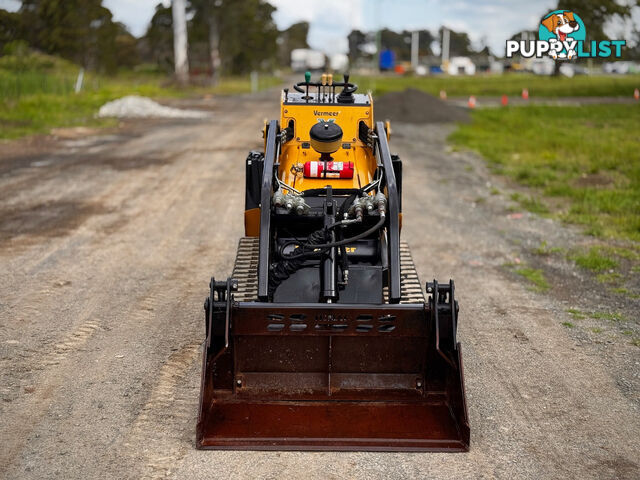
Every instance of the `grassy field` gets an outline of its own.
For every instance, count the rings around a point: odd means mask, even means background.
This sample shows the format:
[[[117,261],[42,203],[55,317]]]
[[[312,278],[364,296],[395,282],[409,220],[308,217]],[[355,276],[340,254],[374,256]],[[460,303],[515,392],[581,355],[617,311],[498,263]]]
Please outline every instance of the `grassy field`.
[[[0,58],[0,139],[12,139],[31,134],[46,133],[53,127],[88,126],[105,126],[113,124],[114,120],[96,119],[95,115],[100,107],[107,102],[123,96],[136,94],[156,98],[164,98],[198,96],[210,94],[223,95],[249,92],[251,87],[250,78],[224,78],[214,87],[196,87],[180,88],[170,83],[165,75],[129,72],[109,77],[90,74],[86,75],[82,93],[74,94],[74,88],[79,69],[75,65],[54,57],[33,53],[23,57],[4,56]],[[280,80],[270,77],[261,77],[260,89],[280,84]]]
[[[528,209],[544,215],[551,215],[569,222],[584,225],[586,233],[605,238],[621,238],[640,242],[640,107],[636,105],[597,105],[593,106],[569,107],[535,106],[494,109],[481,109],[473,112],[473,122],[460,127],[449,139],[456,145],[478,151],[487,159],[494,172],[508,176],[529,189],[530,194],[515,194],[512,198]]]
[[[467,96],[471,95],[482,96],[520,95],[523,89],[527,88],[531,97],[602,96],[613,96],[632,97],[635,88],[640,88],[640,75],[611,76],[589,76],[583,75],[572,78],[560,77],[548,77],[517,73],[512,73],[503,75],[482,75],[471,77],[430,76],[426,77],[397,76],[357,77],[353,79],[361,87],[363,91],[372,90],[376,96],[392,91],[404,90],[406,88],[417,88],[437,96],[441,90],[445,90],[448,96]]]

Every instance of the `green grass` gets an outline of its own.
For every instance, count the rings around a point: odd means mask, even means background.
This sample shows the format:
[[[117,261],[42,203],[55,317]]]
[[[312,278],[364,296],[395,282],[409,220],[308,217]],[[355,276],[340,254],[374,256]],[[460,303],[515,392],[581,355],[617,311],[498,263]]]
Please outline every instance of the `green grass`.
[[[627,288],[623,287],[618,287],[616,288],[612,288],[609,290],[613,293],[624,296],[631,299],[638,299],[640,298],[640,294],[638,294],[634,293]]]
[[[144,77],[138,80],[131,78],[113,78],[101,81],[97,88],[88,88],[79,94],[71,93],[38,93],[23,95],[18,98],[0,98],[0,139],[10,139],[32,134],[47,133],[52,127],[83,126],[100,126],[114,124],[113,120],[96,119],[95,115],[100,107],[107,102],[128,95],[140,95],[155,98],[185,97],[210,94],[228,95],[249,92],[251,87],[248,79],[224,79],[216,87],[180,89],[174,86],[163,86],[165,79]]]
[[[33,94],[54,94],[61,95],[73,92],[79,68],[68,61],[55,57],[39,53],[28,52],[17,55],[8,55],[0,56],[0,98],[4,100],[9,99],[14,99]]]
[[[606,246],[608,247],[603,247],[609,254],[614,255],[618,257],[633,261],[637,261],[640,260],[640,248],[630,248],[614,246]]]
[[[473,123],[459,126],[449,139],[456,145],[478,151],[487,159],[493,172],[507,176],[530,189],[531,196],[518,195],[515,199],[523,206],[539,213],[549,212],[555,217],[585,226],[585,232],[601,237],[613,237],[640,240],[640,130],[640,108],[636,105],[593,105],[578,107],[532,106],[495,109],[479,109],[473,112]]]
[[[565,311],[571,315],[573,319],[579,320],[587,318],[586,317],[586,315],[582,312],[576,309],[570,308]]]
[[[445,90],[448,96],[499,96],[503,95],[520,96],[523,89],[527,87],[531,98],[540,97],[593,96],[619,96],[632,98],[634,90],[640,85],[640,75],[610,76],[577,76],[573,78],[559,77],[548,77],[517,73],[512,73],[501,75],[481,75],[472,77],[428,76],[430,77],[397,76],[355,77],[355,81],[363,91],[372,90],[376,96],[392,91],[397,91],[415,87],[437,96],[441,90]]]
[[[611,272],[607,273],[597,274],[596,278],[599,283],[605,283],[612,284],[617,283],[623,280],[624,279],[623,275],[620,274],[615,272]]]
[[[633,296],[630,291],[626,288],[622,287],[617,287],[619,288],[613,288],[610,290],[614,293],[627,296]]]
[[[580,267],[595,272],[604,272],[618,267],[619,263],[617,260],[608,254],[605,248],[601,247],[592,247],[587,251],[570,255],[570,258]],[[604,281],[611,280],[614,278],[605,279],[604,277]]]
[[[52,127],[87,126],[106,126],[115,124],[113,120],[95,118],[96,111],[102,104],[114,98],[113,96],[103,93],[94,93],[75,96],[47,95],[32,95],[23,98],[18,101],[9,102],[5,101],[0,106],[0,139],[11,139],[38,133],[47,133]]]
[[[517,202],[525,209],[534,213],[541,214],[541,215],[548,214],[549,210],[547,206],[539,200],[534,198],[531,196],[526,196],[519,193],[511,193],[511,199]]]
[[[32,134],[47,133],[54,127],[89,126],[103,126],[116,124],[114,120],[96,119],[95,114],[104,103],[127,95],[140,95],[158,99],[209,95],[229,95],[251,92],[250,76],[239,78],[224,78],[214,87],[192,87],[181,88],[170,82],[170,78],[160,74],[127,72],[114,76],[86,75],[82,93],[74,94],[74,88],[79,68],[73,64],[57,58],[35,53],[31,53],[23,57],[4,56],[0,58],[0,139],[11,139]],[[261,78],[259,86],[265,88],[278,85],[280,80],[266,76]]]
[[[574,324],[570,322],[562,322],[562,325],[568,328],[574,328]]]
[[[10,72],[0,69],[0,98],[18,98],[37,93],[46,93],[59,95],[72,93],[74,89],[77,72],[75,74],[59,73],[53,74],[35,71],[24,71]]]
[[[524,266],[520,266],[514,268],[515,273],[523,277],[533,284],[533,288],[537,291],[542,292],[549,290],[550,286],[543,273],[542,270]]]
[[[591,314],[590,313],[590,317],[597,320],[608,320],[614,322],[622,322],[626,320],[624,316],[620,313],[615,312],[609,313],[611,312],[595,312]]]
[[[11,139],[38,133],[48,133],[52,127],[87,126],[101,126],[114,124],[113,120],[95,118],[96,113],[104,103],[128,95],[140,95],[158,99],[213,94],[227,95],[250,92],[249,80],[228,79],[221,81],[217,87],[180,89],[174,86],[162,86],[160,79],[146,79],[140,82],[118,79],[110,79],[96,89],[85,90],[79,94],[71,93],[61,94],[45,93],[25,95],[17,99],[0,98],[0,139]]]
[[[548,256],[554,254],[563,253],[564,249],[560,247],[550,247],[546,241],[542,241],[540,245],[531,251],[535,254],[542,256]]]

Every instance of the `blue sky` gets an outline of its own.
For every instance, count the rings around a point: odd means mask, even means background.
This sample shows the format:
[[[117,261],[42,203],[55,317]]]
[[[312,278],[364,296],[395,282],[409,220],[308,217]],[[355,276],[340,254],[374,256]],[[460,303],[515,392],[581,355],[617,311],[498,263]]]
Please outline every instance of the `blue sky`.
[[[285,28],[298,21],[305,20],[311,23],[309,42],[311,46],[329,53],[347,51],[346,37],[351,29],[373,30],[380,26],[397,30],[408,29],[429,29],[435,32],[443,24],[455,30],[468,32],[476,47],[487,43],[496,53],[503,54],[505,41],[513,34],[524,29],[537,29],[540,18],[557,4],[557,0],[350,0],[268,0],[278,8],[274,18],[279,28]],[[144,33],[156,6],[162,0],[103,0],[104,4],[112,11],[116,20],[126,24],[133,34],[139,36]],[[631,28],[614,22],[607,30],[610,35],[619,38],[625,38],[625,32]],[[17,9],[21,3],[16,0],[0,0],[0,8]],[[636,25],[640,25],[640,9],[636,9],[634,17]]]
[[[346,36],[351,29],[373,30],[379,27],[385,27],[397,30],[428,29],[434,32],[443,24],[455,30],[468,32],[477,46],[484,42],[494,49],[502,52],[506,40],[513,34],[525,28],[533,28],[537,26],[541,16],[556,4],[556,0],[544,0],[533,2],[529,0],[447,0],[339,0],[309,1],[304,9],[299,8],[300,2],[296,0],[271,0],[279,8],[275,18],[279,25],[287,25],[302,18],[310,21],[312,25],[309,41],[312,46],[323,49],[328,42],[332,44],[327,50],[346,50]]]

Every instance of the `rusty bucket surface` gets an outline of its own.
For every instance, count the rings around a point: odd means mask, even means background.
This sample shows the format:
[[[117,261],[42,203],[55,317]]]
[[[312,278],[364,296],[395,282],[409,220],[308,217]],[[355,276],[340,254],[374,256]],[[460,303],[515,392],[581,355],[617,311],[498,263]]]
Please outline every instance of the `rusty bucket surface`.
[[[469,446],[469,426],[465,401],[461,352],[455,337],[457,306],[453,297],[453,283],[447,300],[446,286],[440,285],[427,304],[387,305],[281,304],[232,301],[231,281],[220,283],[207,302],[207,338],[204,351],[202,384],[196,446],[206,449],[378,450],[399,451],[467,451]]]

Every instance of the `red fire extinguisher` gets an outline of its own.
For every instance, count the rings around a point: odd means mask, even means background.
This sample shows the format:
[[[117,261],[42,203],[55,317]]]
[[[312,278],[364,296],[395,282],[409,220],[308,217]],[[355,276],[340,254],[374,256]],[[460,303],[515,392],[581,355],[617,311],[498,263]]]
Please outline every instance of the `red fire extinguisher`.
[[[304,164],[304,178],[329,178],[352,179],[354,174],[354,166],[353,162],[342,162],[330,161],[326,162],[320,161],[309,161]]]

